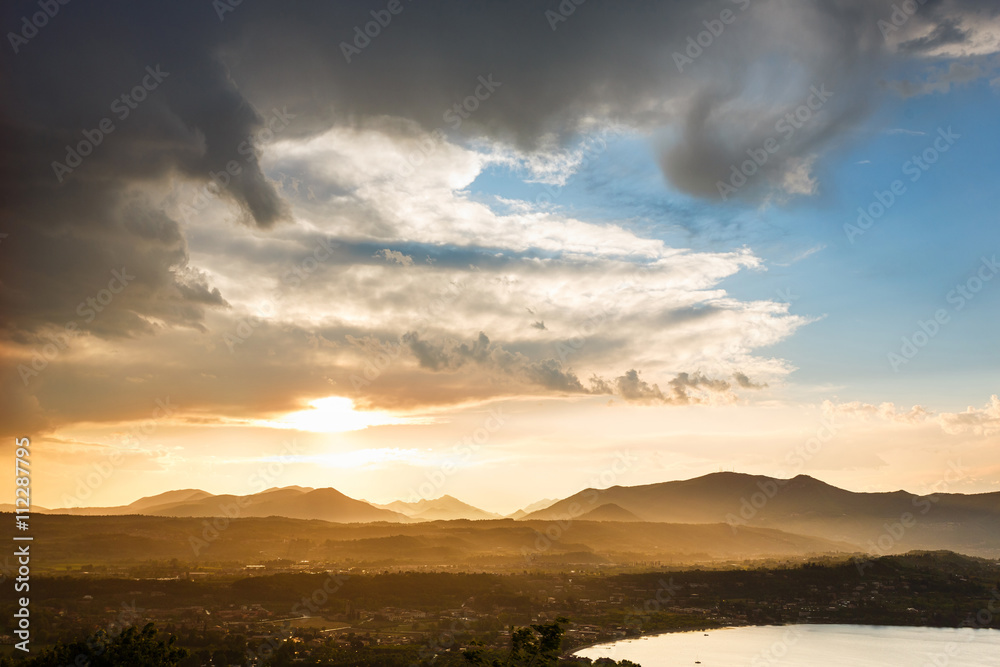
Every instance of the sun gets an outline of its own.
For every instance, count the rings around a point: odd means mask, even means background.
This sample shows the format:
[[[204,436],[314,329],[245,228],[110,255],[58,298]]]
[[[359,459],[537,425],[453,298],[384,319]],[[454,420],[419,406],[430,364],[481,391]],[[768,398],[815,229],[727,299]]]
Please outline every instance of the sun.
[[[421,421],[410,418],[397,417],[383,411],[360,411],[355,409],[354,402],[348,397],[332,396],[309,401],[310,409],[290,413],[277,420],[262,423],[273,428],[280,428],[321,433],[335,433],[362,430],[370,427],[377,426],[412,424]]]

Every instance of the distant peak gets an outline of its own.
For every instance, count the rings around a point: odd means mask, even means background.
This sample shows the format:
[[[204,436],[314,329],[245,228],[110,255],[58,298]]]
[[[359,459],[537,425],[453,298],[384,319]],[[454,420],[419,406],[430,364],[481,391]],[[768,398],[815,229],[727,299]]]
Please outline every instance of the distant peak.
[[[737,478],[756,477],[748,473],[737,472],[733,471],[719,471],[710,473],[697,477],[691,478],[687,480],[676,480],[679,481],[692,481],[710,479]]]
[[[282,487],[272,487],[265,490],[259,493],[268,493],[278,491],[284,491],[288,490],[292,491],[307,492],[315,490],[314,488],[310,487],[305,487],[294,485]]]
[[[615,503],[606,503],[582,515],[580,519],[584,520],[613,521],[638,521],[642,520],[638,516]]]
[[[806,485],[824,487],[837,488],[821,480],[805,474],[799,474],[789,480],[791,482],[795,482],[799,484]]]

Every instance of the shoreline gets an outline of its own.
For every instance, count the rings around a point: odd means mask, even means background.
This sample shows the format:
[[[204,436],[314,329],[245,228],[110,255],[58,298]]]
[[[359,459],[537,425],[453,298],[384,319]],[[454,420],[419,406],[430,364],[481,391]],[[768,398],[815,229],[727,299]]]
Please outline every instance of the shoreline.
[[[636,635],[628,636],[612,640],[607,640],[587,643],[574,648],[569,652],[565,652],[559,657],[566,658],[571,658],[579,651],[598,646],[606,645],[624,641],[668,634],[695,633],[699,632],[703,633],[715,630],[720,630],[744,627],[767,627],[775,625],[770,623],[769,626],[748,625],[732,625],[718,626],[700,629],[694,628],[680,628],[643,632]]]
[[[580,651],[599,646],[603,646],[642,638],[672,634],[695,633],[699,632],[704,633],[713,631],[752,627],[759,628],[797,626],[844,626],[882,628],[913,628],[936,629],[949,629],[994,630],[1000,633],[1000,629],[968,626],[948,626],[885,624],[857,623],[809,623],[798,622],[794,623],[779,623],[757,624],[727,625],[701,629],[671,629],[647,632],[641,632],[637,635],[624,637],[613,640],[587,643],[562,654],[559,658],[573,658]]]

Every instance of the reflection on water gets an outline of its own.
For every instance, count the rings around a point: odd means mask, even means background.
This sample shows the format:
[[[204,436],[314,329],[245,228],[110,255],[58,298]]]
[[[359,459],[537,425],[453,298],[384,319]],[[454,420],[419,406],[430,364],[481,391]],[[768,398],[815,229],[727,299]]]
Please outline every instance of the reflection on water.
[[[840,625],[791,625],[731,628],[702,632],[672,633],[622,641],[580,650],[577,655],[594,659],[608,657],[618,660],[628,659],[645,667],[668,667],[699,664],[705,667],[819,667],[851,665],[855,667],[944,667],[986,667],[1000,664],[1000,630]]]

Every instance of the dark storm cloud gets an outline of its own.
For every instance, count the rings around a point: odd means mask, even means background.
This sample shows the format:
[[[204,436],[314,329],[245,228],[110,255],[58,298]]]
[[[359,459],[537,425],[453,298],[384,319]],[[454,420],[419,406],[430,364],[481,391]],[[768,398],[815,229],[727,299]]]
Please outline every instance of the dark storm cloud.
[[[346,62],[344,44],[352,45],[358,27],[371,20],[369,9],[358,4],[330,9],[307,5],[268,24],[267,30],[256,27],[271,10],[261,5],[245,6],[235,18],[245,24],[244,41],[222,56],[244,93],[265,107],[287,103],[301,114],[292,132],[308,133],[345,120],[402,114],[428,130],[453,128],[448,111],[474,96],[481,76],[492,76],[500,85],[461,122],[460,134],[493,136],[531,150],[545,134],[567,139],[594,118],[651,130],[668,126],[678,131],[662,143],[663,172],[681,189],[700,196],[718,197],[717,182],[728,176],[730,167],[772,134],[788,142],[761,170],[768,176],[759,185],[767,185],[787,171],[790,162],[821,147],[834,134],[851,126],[868,107],[868,95],[885,48],[875,24],[884,3],[857,0],[832,7],[820,2],[690,2],[664,3],[587,3],[554,30],[545,16],[546,5],[526,2],[479,4],[474,11],[455,11],[452,4],[429,6],[403,3],[403,11]],[[812,86],[826,85],[838,94],[814,120],[791,137],[777,134],[774,124],[805,101]],[[679,66],[677,56],[724,10],[736,11],[736,20],[690,63]],[[761,106],[760,91],[750,89],[754,64],[777,55],[790,59],[789,74],[768,82],[766,94],[779,101]],[[283,64],[296,62],[294,72]]]
[[[914,59],[946,47],[959,51],[975,39],[969,16],[996,16],[996,0],[924,3],[891,42],[876,27],[900,0],[688,0],[582,3],[567,20],[552,25],[545,11],[559,11],[557,0],[409,2],[348,63],[343,50],[387,3],[246,0],[220,16],[215,1],[65,3],[37,28],[38,0],[12,0],[0,7],[0,246],[0,425],[9,436],[43,432],[72,423],[148,419],[157,401],[169,397],[180,410],[205,419],[247,419],[301,409],[309,399],[337,392],[372,407],[411,408],[526,394],[614,395],[639,403],[686,404],[730,396],[730,382],[670,369],[657,386],[635,370],[584,380],[553,353],[551,336],[573,336],[555,306],[542,303],[529,340],[493,342],[484,334],[465,341],[403,333],[416,325],[402,320],[416,303],[430,302],[428,317],[452,310],[464,329],[496,322],[500,299],[457,300],[458,283],[443,275],[438,298],[392,287],[433,263],[439,269],[518,269],[524,281],[566,266],[566,279],[607,270],[600,262],[544,250],[434,245],[429,238],[394,238],[394,214],[358,201],[357,183],[313,182],[297,199],[295,212],[311,225],[292,225],[281,187],[266,178],[260,165],[270,141],[306,140],[337,126],[353,126],[391,137],[404,152],[437,129],[456,142],[484,137],[526,150],[573,143],[578,133],[611,121],[653,136],[665,177],[683,192],[716,199],[718,181],[770,137],[783,140],[754,180],[732,196],[756,198],[783,184],[790,169],[851,129],[873,104],[873,86],[894,58]],[[663,310],[658,326],[591,336],[575,365],[619,369],[656,351],[633,349],[646,330],[713,315],[717,308]],[[258,297],[237,282],[252,271],[255,285],[270,276],[299,308],[328,318],[325,322],[255,321],[251,335],[231,351],[222,343]],[[988,73],[989,67],[955,62],[910,87],[924,93]],[[787,138],[775,125],[824,85],[835,94]],[[689,64],[677,60],[725,9],[736,16]],[[292,193],[314,168],[307,150],[300,163],[290,158],[273,170]],[[329,253],[306,279],[285,280],[319,249]],[[654,218],[685,219],[672,201],[670,210],[642,212]],[[762,386],[739,372],[731,380],[743,390]],[[636,199],[626,190],[620,203],[626,220]],[[179,199],[192,184],[208,201]],[[477,108],[456,125],[455,104],[468,112],[470,99]],[[350,325],[336,322],[342,311],[354,314]],[[360,264],[393,272],[354,271]],[[333,227],[341,245],[326,246]],[[604,193],[620,184],[593,183]],[[82,331],[108,342],[84,341]],[[527,328],[518,304],[517,327]]]
[[[205,309],[226,305],[222,295],[188,269],[188,251],[179,223],[165,214],[159,201],[148,193],[174,175],[205,181],[212,172],[224,173],[229,160],[239,160],[240,172],[230,176],[223,193],[261,227],[270,227],[285,215],[285,206],[262,174],[252,149],[244,156],[238,149],[262,129],[262,118],[242,96],[215,54],[223,36],[210,15],[198,15],[192,2],[182,8],[114,3],[107,5],[67,5],[15,52],[4,44],[0,133],[0,215],[9,236],[0,273],[4,290],[0,294],[8,335],[19,336],[78,320],[79,328],[108,338],[150,332],[163,324],[202,328]],[[77,305],[96,294],[122,268],[135,277],[97,317],[81,316]],[[0,25],[12,29],[39,9],[34,2],[7,3],[0,15]]]
[[[545,17],[558,3],[518,2],[471,4],[455,1],[431,4],[405,2],[373,39],[345,57],[345,47],[386,3],[245,2],[220,15],[211,2],[66,4],[43,26],[31,31],[23,21],[38,11],[36,2],[7,2],[0,12],[0,25],[7,31],[0,68],[0,217],[4,234],[0,299],[7,335],[17,340],[78,317],[77,304],[104,288],[113,271],[125,268],[136,277],[111,305],[79,328],[107,337],[136,335],[172,326],[203,328],[207,310],[225,306],[225,296],[191,269],[182,224],[162,211],[163,193],[178,179],[213,185],[248,225],[273,230],[290,214],[279,192],[262,174],[257,153],[271,138],[305,138],[334,126],[394,115],[431,129],[501,139],[527,149],[538,147],[546,135],[566,140],[596,118],[650,130],[672,128],[662,140],[663,171],[678,188],[700,196],[718,197],[716,183],[774,132],[776,122],[806,100],[811,86],[827,86],[835,95],[762,166],[760,186],[780,181],[794,161],[817,151],[867,112],[872,85],[887,52],[876,21],[891,14],[890,0],[713,2],[586,3],[559,24]],[[912,21],[933,27],[927,39],[908,42],[910,52],[967,39],[955,22],[972,10],[988,11],[989,3],[927,3]],[[679,68],[676,58],[724,9],[737,17],[692,62]],[[482,102],[458,128],[448,120],[448,110],[472,98]],[[756,67],[775,56],[787,58],[787,70],[763,79]],[[756,193],[756,185],[739,190],[737,197]]]
[[[16,225],[6,243],[3,267],[3,307],[7,332],[22,340],[43,331],[50,325],[62,328],[73,322],[77,331],[88,331],[107,338],[126,337],[155,331],[159,324],[202,328],[202,310],[206,307],[226,305],[222,295],[194,271],[187,268],[187,248],[177,223],[149,205],[145,198],[116,193],[99,185],[89,188],[76,184],[30,207],[16,205],[7,208],[7,221]]]

